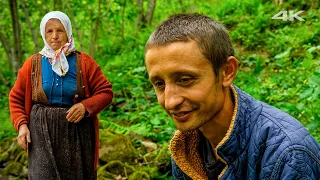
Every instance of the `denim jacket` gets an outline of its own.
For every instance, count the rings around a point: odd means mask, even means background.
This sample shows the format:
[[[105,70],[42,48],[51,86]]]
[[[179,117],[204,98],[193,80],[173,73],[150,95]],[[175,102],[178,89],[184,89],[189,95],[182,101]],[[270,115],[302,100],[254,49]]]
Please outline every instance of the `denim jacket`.
[[[229,129],[226,135],[214,150],[216,157],[224,163],[225,167],[217,178],[222,180],[257,179],[273,180],[286,179],[320,180],[320,146],[305,128],[296,119],[272,106],[266,104],[255,99],[235,86],[231,86],[232,92],[235,98],[235,107],[234,112]],[[196,130],[184,134],[177,130],[170,142],[170,147],[172,163],[172,170],[174,179],[184,180],[195,179],[209,179],[207,175],[211,173],[205,170],[203,162],[200,157],[199,152],[199,147],[200,140],[198,131]]]

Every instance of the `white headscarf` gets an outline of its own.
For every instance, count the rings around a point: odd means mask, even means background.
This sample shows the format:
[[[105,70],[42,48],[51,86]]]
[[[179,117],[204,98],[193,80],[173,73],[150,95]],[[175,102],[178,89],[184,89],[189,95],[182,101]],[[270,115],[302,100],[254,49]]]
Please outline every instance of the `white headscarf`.
[[[47,57],[51,61],[52,69],[54,72],[60,76],[64,76],[68,71],[69,69],[69,65],[65,55],[67,55],[71,52],[75,50],[74,39],[73,41],[72,33],[72,29],[70,20],[68,16],[62,12],[58,11],[54,11],[47,13],[43,18],[40,24],[40,32],[44,42],[44,47],[39,53],[42,55]],[[59,49],[55,51],[50,47],[46,41],[45,36],[45,30],[47,21],[54,18],[55,19],[59,19],[62,24],[63,25],[67,35],[68,40],[66,44]]]

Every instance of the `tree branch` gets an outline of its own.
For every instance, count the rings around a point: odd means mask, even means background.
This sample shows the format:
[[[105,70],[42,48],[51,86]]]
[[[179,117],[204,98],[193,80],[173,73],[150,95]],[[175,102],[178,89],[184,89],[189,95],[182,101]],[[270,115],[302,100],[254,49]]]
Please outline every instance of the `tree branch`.
[[[138,15],[136,19],[135,30],[136,30],[135,33],[137,33],[138,32],[140,28],[142,23],[143,23],[144,16],[143,5],[143,0],[138,0],[136,1],[137,3]]]
[[[185,13],[186,11],[186,10],[183,5],[183,0],[179,0],[179,2],[181,9],[182,13]]]
[[[53,3],[54,10],[59,11],[60,11],[64,8],[61,7],[63,7],[62,0],[54,0]]]
[[[149,0],[149,2],[146,16],[145,17],[146,23],[150,25],[152,21],[153,16],[156,4],[156,0]]]
[[[98,11],[97,20],[92,32],[91,38],[91,42],[90,51],[89,51],[91,56],[93,57],[95,52],[96,43],[98,35],[100,25],[101,11],[101,0],[99,0],[98,5]]]
[[[8,82],[0,70],[0,78],[4,85],[5,85],[6,89],[6,91],[7,95],[10,91],[11,87],[10,88],[10,83]]]
[[[70,18],[72,23],[73,24],[76,31],[77,37],[79,40],[80,46],[80,50],[83,51],[83,47],[82,38],[76,22],[74,18],[74,15],[73,10],[70,5],[70,1],[68,0],[67,1],[67,7],[69,11]]]
[[[22,57],[21,46],[20,27],[18,15],[17,2],[17,0],[10,0],[9,2],[12,21],[13,30],[14,34],[14,47],[12,50],[12,55],[13,55],[11,60],[14,74],[16,75],[19,68],[21,67],[22,63]]]
[[[7,40],[2,32],[0,32],[0,40],[4,48],[8,58],[8,63],[11,64],[12,55],[11,53],[9,41]]]
[[[103,12],[109,13],[111,12],[109,12],[112,6],[112,2],[110,0],[105,11]],[[109,19],[107,18],[106,17],[105,25],[106,23],[107,33],[110,33],[109,23]],[[107,15],[104,16],[107,17],[109,16]]]
[[[35,47],[35,52],[39,52],[40,51],[40,47],[38,41],[37,35],[34,28],[32,26],[32,22],[31,24],[30,18],[26,5],[26,0],[22,0],[22,5],[24,12],[25,17],[28,24],[28,26],[31,32],[33,41],[34,41]]]
[[[122,16],[121,23],[121,36],[123,40],[124,38],[124,23],[125,19],[124,21],[125,16],[124,18],[125,14],[126,2],[125,0],[124,2],[122,10],[122,13],[121,18]]]

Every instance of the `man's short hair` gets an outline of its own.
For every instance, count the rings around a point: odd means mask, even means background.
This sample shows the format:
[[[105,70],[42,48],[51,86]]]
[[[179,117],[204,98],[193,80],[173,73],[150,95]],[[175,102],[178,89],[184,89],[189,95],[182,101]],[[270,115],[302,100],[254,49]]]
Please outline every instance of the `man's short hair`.
[[[234,56],[234,50],[231,44],[230,38],[227,29],[220,23],[214,20],[209,17],[199,14],[178,14],[169,17],[166,21],[162,22],[151,35],[148,40],[146,44],[146,51],[151,48],[161,46],[167,45],[174,42],[187,42],[192,40],[196,41],[201,51],[206,58],[210,61],[213,66],[214,72],[217,76],[219,73],[219,69],[226,63],[226,59],[230,56]]]

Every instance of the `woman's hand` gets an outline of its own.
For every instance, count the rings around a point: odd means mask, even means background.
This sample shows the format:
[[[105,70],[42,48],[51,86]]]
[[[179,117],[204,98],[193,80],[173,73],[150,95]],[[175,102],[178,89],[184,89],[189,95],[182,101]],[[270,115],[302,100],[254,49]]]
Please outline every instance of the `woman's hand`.
[[[69,122],[73,122],[76,123],[80,122],[83,117],[84,117],[86,110],[83,104],[81,103],[76,103],[78,104],[74,104],[67,112],[67,114],[66,118]]]
[[[19,128],[19,134],[17,138],[17,139],[19,146],[21,146],[26,152],[28,148],[28,143],[32,143],[31,142],[30,132],[26,124],[22,124]]]

